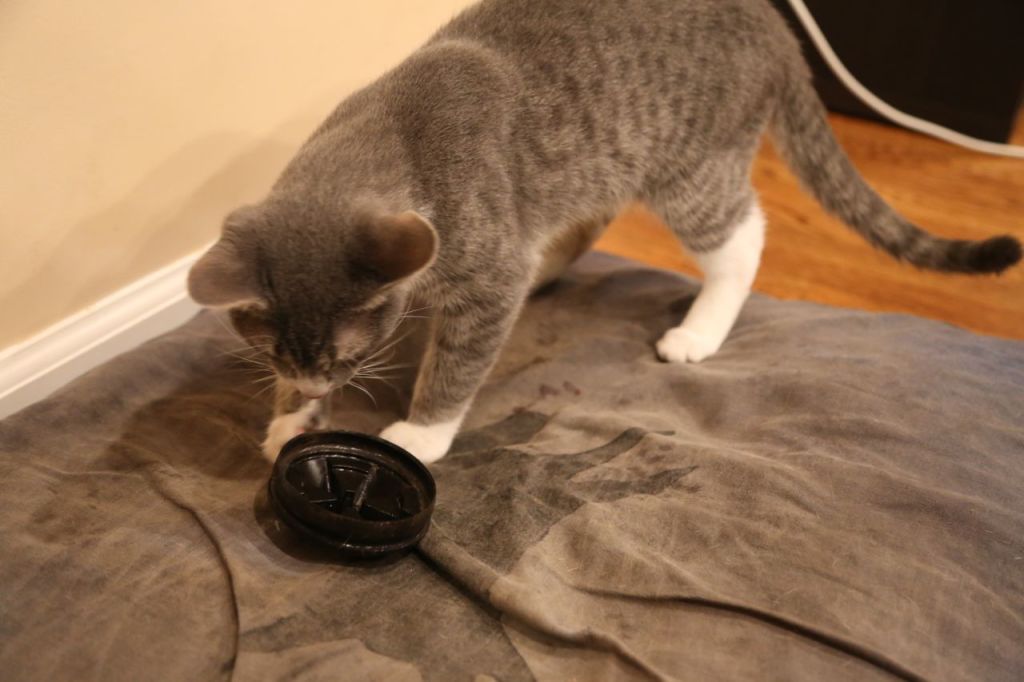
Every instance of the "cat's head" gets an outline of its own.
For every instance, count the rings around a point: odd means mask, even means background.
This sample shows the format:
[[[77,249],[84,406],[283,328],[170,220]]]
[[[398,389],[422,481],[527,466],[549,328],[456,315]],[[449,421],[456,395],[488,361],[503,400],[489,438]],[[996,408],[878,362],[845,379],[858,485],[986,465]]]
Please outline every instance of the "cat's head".
[[[314,399],[347,382],[356,369],[387,345],[406,308],[411,283],[434,262],[439,245],[438,236],[431,224],[416,212],[389,214],[365,210],[316,211],[309,207],[277,204],[243,208],[228,217],[220,238],[193,266],[187,279],[190,296],[202,306],[226,310],[236,331],[261,353],[281,378],[289,381],[306,396]]]

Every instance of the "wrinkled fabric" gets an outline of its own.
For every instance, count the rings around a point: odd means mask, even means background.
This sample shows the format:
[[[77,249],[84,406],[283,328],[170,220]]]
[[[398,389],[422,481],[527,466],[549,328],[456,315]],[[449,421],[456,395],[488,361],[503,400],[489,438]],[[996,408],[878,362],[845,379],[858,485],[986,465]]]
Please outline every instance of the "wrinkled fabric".
[[[652,343],[685,312],[697,288],[689,279],[595,254],[530,302],[448,456],[432,467],[439,493],[432,529],[417,551],[390,560],[349,566],[293,537],[268,511],[264,492],[269,467],[257,450],[271,400],[235,354],[240,344],[208,313],[108,364],[0,424],[0,666],[4,679],[201,680],[875,680],[1017,680],[1024,675],[1024,346],[905,316],[871,314],[754,296],[720,353],[698,366],[658,363]],[[356,391],[336,402],[333,420],[338,427],[374,430],[400,414],[403,392],[378,383],[376,409]]]

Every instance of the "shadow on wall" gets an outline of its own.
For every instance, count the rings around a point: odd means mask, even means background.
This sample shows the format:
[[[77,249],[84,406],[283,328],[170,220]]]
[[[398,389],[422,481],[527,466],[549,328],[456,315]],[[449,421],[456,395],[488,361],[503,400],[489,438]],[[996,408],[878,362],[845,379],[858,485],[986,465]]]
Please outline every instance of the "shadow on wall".
[[[145,275],[196,250],[216,238],[225,215],[238,206],[261,198],[305,139],[340,99],[334,92],[303,108],[301,113],[261,138],[235,131],[212,132],[184,144],[179,151],[148,173],[119,201],[79,222],[28,278],[10,284],[0,295],[0,309],[16,313],[8,317],[4,336],[12,342],[28,336]],[[22,307],[21,301],[34,300],[33,291],[46,287],[51,303],[46,308]],[[228,161],[199,182],[195,176],[209,172],[211,159],[224,159]],[[68,273],[87,275],[88,281],[68,279]]]

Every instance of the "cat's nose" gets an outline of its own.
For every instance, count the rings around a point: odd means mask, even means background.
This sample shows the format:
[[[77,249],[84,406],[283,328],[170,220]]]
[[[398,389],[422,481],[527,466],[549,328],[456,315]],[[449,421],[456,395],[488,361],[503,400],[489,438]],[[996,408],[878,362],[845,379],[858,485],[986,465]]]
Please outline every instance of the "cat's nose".
[[[317,379],[301,378],[294,381],[296,389],[307,399],[320,399],[326,396],[330,390],[332,384],[328,381],[323,379]]]

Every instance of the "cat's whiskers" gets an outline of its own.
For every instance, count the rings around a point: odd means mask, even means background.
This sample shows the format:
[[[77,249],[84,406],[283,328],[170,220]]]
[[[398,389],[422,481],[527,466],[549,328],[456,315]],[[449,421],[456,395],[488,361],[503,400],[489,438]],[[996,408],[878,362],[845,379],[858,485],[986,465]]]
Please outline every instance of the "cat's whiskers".
[[[353,379],[350,379],[346,385],[350,385],[359,390],[366,395],[370,399],[373,404],[376,409],[378,407],[377,402],[375,398],[371,392],[364,386]]]
[[[251,358],[233,354],[226,354],[238,360],[244,362],[253,367],[260,369],[271,369],[271,367],[268,363]]]
[[[353,378],[380,381],[391,388],[397,390],[396,386],[391,381],[392,379],[396,379],[397,375],[384,375],[376,373],[362,373],[354,376]]]
[[[389,353],[388,355],[377,359],[372,362],[365,362],[359,365],[359,367],[372,367],[390,361],[394,357],[394,353]]]
[[[411,331],[405,333],[394,339],[365,358],[363,362],[364,364],[373,360],[386,351],[392,348],[409,336]]]
[[[355,378],[359,379],[376,380],[388,383],[392,380],[397,379],[399,375],[370,374],[369,374],[364,374],[358,375]]]
[[[224,330],[228,332],[230,336],[240,341],[244,341],[237,331],[229,326],[225,321],[221,314],[214,313],[213,316],[221,326]]]
[[[415,363],[394,363],[394,364],[378,366],[373,366],[371,369],[378,371],[388,371],[398,369],[406,369],[411,368],[418,365]]]
[[[366,378],[373,379],[382,378],[392,379],[397,378],[400,374],[385,374],[385,372],[390,372],[397,367],[382,367],[377,369],[360,371],[353,376],[356,378]]]
[[[415,309],[407,308],[404,312],[400,314],[396,327],[399,326],[408,319],[431,319],[431,315],[415,315],[415,313],[431,310],[434,307],[430,305],[426,305]]]
[[[383,377],[368,377],[368,379],[379,381],[393,391],[398,391],[398,387],[394,383]]]
[[[356,367],[353,374],[354,379],[376,380],[382,382],[393,390],[398,390],[391,380],[396,379],[401,375],[385,375],[384,372],[412,367],[414,364],[404,363],[390,363],[390,360],[394,358],[395,350],[387,355],[379,358],[372,362],[365,362],[361,365]]]
[[[230,350],[226,350],[222,352],[222,357],[226,355],[243,362],[249,366],[238,369],[241,373],[249,375],[248,381],[256,385],[274,380],[277,377],[276,372],[270,363],[257,357],[251,357],[234,351],[237,350],[252,350],[251,346],[240,349]]]
[[[266,351],[270,346],[258,345],[247,345],[243,346],[221,350],[221,357],[226,355],[245,362],[252,364],[269,367],[269,363],[259,356]]]
[[[380,368],[385,363],[389,362],[397,351],[396,346],[412,334],[412,330],[409,330],[386,343],[366,357],[361,364],[354,369],[358,377],[362,371],[365,378],[375,378],[366,376],[366,372]],[[425,305],[417,308],[408,308],[400,315],[396,327],[407,319],[428,319],[430,316],[416,316],[415,313],[432,309],[433,305]],[[386,356],[380,357],[388,350],[392,352]],[[385,369],[392,369],[396,366],[390,366]]]
[[[255,382],[261,382],[276,378],[277,374],[271,366],[259,363],[251,363],[250,365],[238,369],[239,372],[247,376],[248,380]]]
[[[251,402],[261,397],[268,391],[274,388],[276,384],[272,383],[269,383],[256,393],[252,396],[251,396],[247,402]]]
[[[394,353],[388,356],[380,359],[376,362],[359,366],[355,371],[357,372],[364,371],[383,371],[400,367],[407,367],[412,365],[386,364],[394,357]]]

